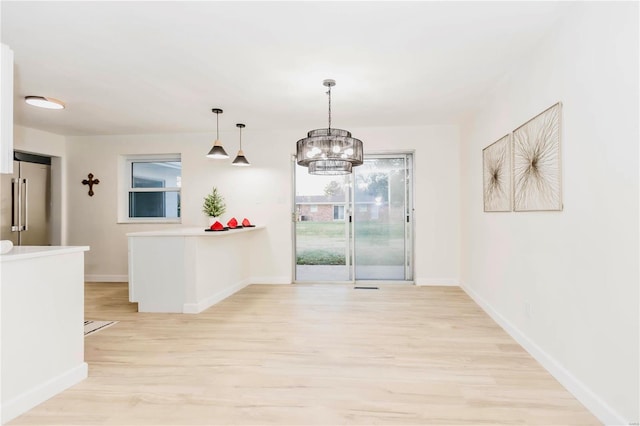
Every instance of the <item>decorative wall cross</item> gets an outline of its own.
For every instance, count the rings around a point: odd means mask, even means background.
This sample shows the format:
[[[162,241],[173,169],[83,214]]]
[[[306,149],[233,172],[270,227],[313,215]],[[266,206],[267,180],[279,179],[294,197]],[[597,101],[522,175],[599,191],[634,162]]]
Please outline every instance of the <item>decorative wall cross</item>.
[[[88,195],[93,197],[94,193],[93,188],[94,183],[96,185],[100,183],[101,182],[97,179],[93,179],[94,175],[90,172],[88,175],[89,180],[85,179],[82,182],[83,185],[89,185],[89,190]]]

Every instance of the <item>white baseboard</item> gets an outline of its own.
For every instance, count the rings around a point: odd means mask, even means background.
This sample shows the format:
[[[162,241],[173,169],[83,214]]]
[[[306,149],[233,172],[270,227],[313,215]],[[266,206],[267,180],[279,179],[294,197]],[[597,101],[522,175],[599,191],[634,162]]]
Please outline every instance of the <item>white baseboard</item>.
[[[232,295],[245,287],[251,282],[248,278],[235,284],[216,293],[197,303],[183,303],[183,313],[188,314],[196,314],[202,312],[217,303]]]
[[[606,425],[628,425],[632,423],[624,418],[583,383],[573,375],[554,358],[547,353],[503,316],[481,297],[465,284],[461,282],[461,288],[498,324],[515,340],[579,401],[595,416]]]
[[[291,277],[282,276],[278,277],[250,277],[250,284],[292,284]]]
[[[440,279],[434,278],[428,278],[424,279],[415,279],[415,286],[459,286],[459,282],[457,280],[444,278]]]
[[[128,282],[128,275],[109,275],[93,274],[89,274],[84,277],[85,282]],[[254,284],[291,284],[292,282],[291,278],[287,276],[283,276],[277,277],[269,276],[267,277],[252,277],[249,279],[249,283]],[[458,285],[456,284],[439,284],[442,285]]]
[[[87,378],[88,374],[88,364],[84,362],[79,365],[9,400],[2,404],[2,425],[24,413],[59,393],[78,383]]]
[[[128,275],[105,275],[93,274],[89,274],[84,277],[85,282],[128,282]]]

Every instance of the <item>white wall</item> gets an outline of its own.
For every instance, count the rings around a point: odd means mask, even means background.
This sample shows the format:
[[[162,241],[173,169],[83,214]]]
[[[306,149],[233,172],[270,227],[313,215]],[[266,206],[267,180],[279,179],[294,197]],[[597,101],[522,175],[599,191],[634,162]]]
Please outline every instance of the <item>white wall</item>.
[[[261,240],[257,238],[252,266],[255,278],[265,283],[290,283],[292,278],[292,240],[291,231],[292,167],[291,156],[295,150],[295,142],[306,135],[308,129],[265,132],[247,128],[243,132],[243,148],[252,166],[247,168],[230,166],[231,160],[212,160],[205,157],[213,141],[213,134],[151,135],[80,137],[67,137],[69,157],[69,242],[74,245],[89,245],[92,250],[85,255],[87,278],[93,280],[127,280],[127,244],[125,233],[173,227],[177,225],[143,224],[117,224],[117,169],[119,155],[132,154],[181,153],[183,170],[182,183],[182,226],[207,226],[207,219],[201,210],[203,198],[216,185],[227,201],[226,217],[249,218],[254,223],[267,225]],[[365,142],[365,151],[389,149],[415,150],[416,173],[416,281],[420,283],[458,283],[459,259],[459,173],[458,130],[452,126],[430,126],[413,128],[349,129]],[[238,131],[221,132],[221,141],[232,157],[238,149]],[[95,196],[87,196],[87,187],[79,183],[91,171],[101,183],[94,187]]]
[[[638,282],[638,191],[638,3],[581,3],[531,52],[489,93],[483,109],[465,124],[461,134],[462,200],[462,259],[461,278],[464,288],[531,352],[566,386],[603,421],[617,425],[639,421]],[[563,212],[483,213],[482,194],[482,149],[557,101],[563,101],[562,144],[564,208]],[[530,315],[526,314],[525,303],[531,307]]]
[[[14,150],[48,156],[52,157],[51,174],[51,237],[52,245],[66,245],[67,225],[66,204],[66,140],[64,136],[59,135],[26,127],[14,125]]]

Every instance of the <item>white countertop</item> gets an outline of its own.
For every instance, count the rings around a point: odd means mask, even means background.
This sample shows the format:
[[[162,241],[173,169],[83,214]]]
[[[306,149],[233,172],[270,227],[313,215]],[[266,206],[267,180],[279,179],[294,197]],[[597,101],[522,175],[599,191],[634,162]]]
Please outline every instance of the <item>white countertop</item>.
[[[6,262],[46,256],[52,256],[86,251],[90,250],[90,246],[15,246],[7,253],[0,255],[0,262]]]
[[[125,234],[129,237],[135,237],[142,236],[146,237],[163,236],[197,237],[219,237],[232,235],[249,232],[266,228],[262,225],[253,227],[233,229],[230,229],[226,231],[205,231],[205,228],[201,227],[181,227],[155,231],[137,232],[129,233]]]

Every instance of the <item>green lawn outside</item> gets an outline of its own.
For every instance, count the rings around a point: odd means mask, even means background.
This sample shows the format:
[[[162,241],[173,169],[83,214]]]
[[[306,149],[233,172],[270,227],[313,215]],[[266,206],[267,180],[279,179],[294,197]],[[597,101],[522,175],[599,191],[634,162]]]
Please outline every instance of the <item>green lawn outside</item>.
[[[344,237],[345,233],[345,223],[341,221],[320,222],[306,221],[297,222],[297,237],[321,237],[325,238]],[[404,223],[395,223],[389,224],[374,222],[363,222],[361,223],[356,223],[356,235],[360,237],[365,237],[373,239],[390,239],[403,238],[404,230]]]
[[[308,222],[297,222],[297,251],[296,256],[298,265],[345,265],[346,230],[344,222]],[[355,254],[359,265],[402,265],[404,261],[404,224],[400,223],[389,224],[374,222],[362,222],[355,225],[356,241]]]

